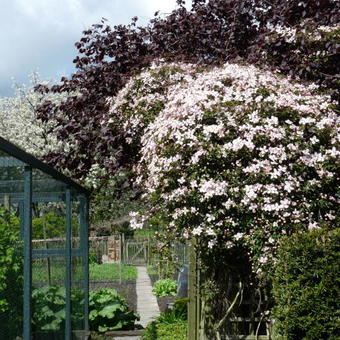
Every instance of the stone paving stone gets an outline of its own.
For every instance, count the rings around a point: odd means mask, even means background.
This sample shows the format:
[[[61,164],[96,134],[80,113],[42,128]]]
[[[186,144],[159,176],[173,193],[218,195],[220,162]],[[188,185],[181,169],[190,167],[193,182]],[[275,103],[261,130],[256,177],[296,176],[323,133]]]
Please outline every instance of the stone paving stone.
[[[160,313],[156,297],[152,294],[152,288],[150,279],[147,273],[146,267],[137,267],[138,275],[136,284],[137,300],[137,311],[141,317],[141,319],[139,322],[144,328],[149,323],[154,320]]]

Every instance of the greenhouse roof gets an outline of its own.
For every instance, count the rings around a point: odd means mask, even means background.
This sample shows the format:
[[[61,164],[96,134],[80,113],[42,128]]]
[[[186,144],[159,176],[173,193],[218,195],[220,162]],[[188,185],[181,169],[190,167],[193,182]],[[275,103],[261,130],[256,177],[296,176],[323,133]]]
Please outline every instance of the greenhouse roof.
[[[70,187],[72,191],[82,194],[88,195],[89,194],[88,190],[83,187],[42,161],[20,149],[12,143],[0,137],[0,171],[0,193],[10,193],[12,197],[21,196],[23,183],[23,179],[18,169],[23,169],[25,166],[29,166],[36,171],[37,174],[34,181],[37,189],[35,195],[37,197],[41,196],[42,197],[52,193],[61,193],[66,186]],[[17,169],[16,172],[12,169]]]

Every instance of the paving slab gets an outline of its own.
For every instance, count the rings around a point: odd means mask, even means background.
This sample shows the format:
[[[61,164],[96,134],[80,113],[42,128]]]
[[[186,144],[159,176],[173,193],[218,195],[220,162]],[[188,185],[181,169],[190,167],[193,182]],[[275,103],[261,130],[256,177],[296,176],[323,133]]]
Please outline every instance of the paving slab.
[[[136,285],[137,301],[137,311],[141,318],[139,322],[144,328],[148,325],[147,324],[154,320],[160,313],[156,297],[153,295],[152,290],[151,282],[149,276],[148,276],[146,267],[138,266],[137,269],[138,273]]]

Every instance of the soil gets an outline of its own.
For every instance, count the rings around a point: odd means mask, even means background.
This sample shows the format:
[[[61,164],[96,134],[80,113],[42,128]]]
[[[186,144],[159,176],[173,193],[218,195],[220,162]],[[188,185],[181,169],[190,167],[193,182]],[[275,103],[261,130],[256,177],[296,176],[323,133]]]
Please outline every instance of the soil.
[[[119,294],[125,298],[130,309],[137,313],[137,303],[136,284],[136,280],[131,279],[127,280],[121,280],[121,284],[119,280],[90,280],[90,290],[97,290],[103,288],[116,289]]]
[[[158,274],[154,274],[150,275],[149,273],[149,276],[151,281],[151,285],[153,286],[155,282],[159,279],[159,275]]]

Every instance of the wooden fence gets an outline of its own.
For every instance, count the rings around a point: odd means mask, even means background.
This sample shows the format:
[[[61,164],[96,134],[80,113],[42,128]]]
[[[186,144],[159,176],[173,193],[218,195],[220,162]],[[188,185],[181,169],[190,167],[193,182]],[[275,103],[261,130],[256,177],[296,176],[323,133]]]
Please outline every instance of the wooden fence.
[[[122,262],[133,265],[146,265],[150,263],[151,259],[151,248],[153,243],[150,239],[142,240],[138,240],[131,238],[126,238],[124,234],[116,234],[116,235],[93,237],[89,237],[89,246],[90,256],[95,256],[98,262]],[[32,247],[36,249],[62,248],[66,238],[49,238],[47,239],[40,239],[32,240]],[[79,237],[73,237],[72,240],[73,247],[76,248],[79,241]]]

